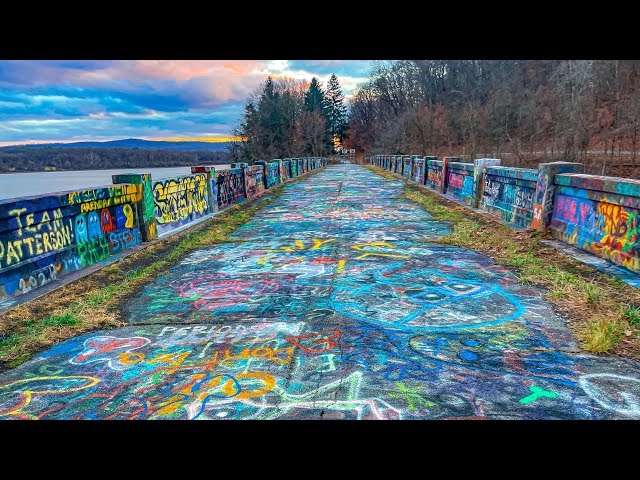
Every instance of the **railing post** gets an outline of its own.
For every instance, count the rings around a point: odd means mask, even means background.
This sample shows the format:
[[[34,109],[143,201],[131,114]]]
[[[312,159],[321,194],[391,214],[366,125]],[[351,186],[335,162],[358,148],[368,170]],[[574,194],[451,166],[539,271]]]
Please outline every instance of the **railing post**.
[[[122,174],[112,175],[112,183],[116,184],[127,183],[139,185],[142,192],[142,201],[136,204],[136,212],[139,222],[139,226],[143,241],[147,242],[158,238],[157,224],[156,220],[154,198],[152,190],[152,180],[150,172],[146,174],[133,173],[129,174]]]
[[[448,180],[448,169],[449,157],[443,157],[442,162],[442,180],[439,193],[443,194],[446,193]]]
[[[191,174],[205,174],[207,177],[208,193],[209,213],[212,213],[218,210],[217,191],[215,166],[191,166]]]
[[[242,183],[245,196],[245,198],[248,198],[247,183],[247,168],[249,164],[245,162],[235,162],[237,163],[233,163],[229,166],[233,169],[234,168],[240,168],[242,172]]]
[[[478,209],[481,201],[484,189],[484,167],[491,166],[496,166],[501,164],[501,159],[487,158],[474,159],[473,182],[472,201],[471,206]]]
[[[254,165],[261,165],[263,169],[264,174],[263,179],[264,177],[264,182],[265,190],[269,188],[268,183],[267,176],[268,178],[268,162],[264,160],[256,160],[255,162],[254,160]]]
[[[567,162],[551,162],[538,164],[538,176],[536,186],[536,193],[534,207],[534,213],[532,223],[532,228],[538,230],[543,230],[550,224],[553,211],[554,191],[554,179],[556,174],[573,173],[583,173],[584,167],[583,163]]]

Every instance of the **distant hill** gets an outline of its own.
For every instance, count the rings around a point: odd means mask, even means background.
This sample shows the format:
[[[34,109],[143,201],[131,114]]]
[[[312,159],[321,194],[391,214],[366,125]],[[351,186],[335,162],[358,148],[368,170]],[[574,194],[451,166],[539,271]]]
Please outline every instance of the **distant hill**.
[[[230,142],[215,142],[181,141],[177,142],[171,141],[153,141],[132,138],[128,139],[100,142],[101,141],[85,142],[63,143],[34,144],[0,147],[0,149],[49,148],[115,148],[136,149],[159,150],[182,151],[202,151],[219,152],[226,151]]]

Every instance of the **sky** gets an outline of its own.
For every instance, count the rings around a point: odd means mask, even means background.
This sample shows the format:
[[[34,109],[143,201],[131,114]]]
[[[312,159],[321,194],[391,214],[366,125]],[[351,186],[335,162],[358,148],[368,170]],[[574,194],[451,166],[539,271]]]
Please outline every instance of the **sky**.
[[[192,139],[219,141],[229,137],[241,115],[247,97],[269,76],[308,80],[315,76],[325,85],[332,73],[336,74],[347,98],[352,94],[357,84],[365,81],[374,62],[365,60],[76,60],[0,60],[0,146],[31,143],[116,140],[126,138],[140,138],[149,140]]]

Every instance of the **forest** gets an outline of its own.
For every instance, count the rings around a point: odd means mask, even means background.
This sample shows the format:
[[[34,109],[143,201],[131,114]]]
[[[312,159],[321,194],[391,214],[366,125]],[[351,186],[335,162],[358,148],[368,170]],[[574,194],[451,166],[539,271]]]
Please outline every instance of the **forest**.
[[[276,158],[292,158],[304,156],[325,156],[334,152],[334,147],[346,138],[348,128],[346,103],[338,78],[334,73],[324,87],[315,77],[309,82],[282,78],[274,80],[270,77],[256,89],[246,102],[244,113],[239,124],[234,131],[234,136],[242,140],[232,143],[230,150],[235,161],[245,161],[250,163],[258,159],[268,160]]]
[[[540,162],[561,160],[584,162],[589,173],[637,177],[640,170],[638,155],[640,124],[640,60],[401,60],[375,62],[368,80],[357,89],[350,101],[349,128],[345,146],[367,154],[465,154],[469,160],[485,156],[503,158],[503,164],[517,166],[534,166]]]
[[[61,148],[55,147],[33,148],[12,148],[0,148],[0,172],[26,171],[63,170],[81,170],[119,168],[152,168],[163,167],[192,166],[206,164],[228,164],[231,156],[226,152],[149,150],[133,148]]]

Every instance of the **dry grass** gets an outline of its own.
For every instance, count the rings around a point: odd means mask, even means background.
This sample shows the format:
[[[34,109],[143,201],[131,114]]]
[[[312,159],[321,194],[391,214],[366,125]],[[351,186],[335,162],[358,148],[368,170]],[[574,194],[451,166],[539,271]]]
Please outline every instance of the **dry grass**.
[[[128,299],[146,284],[167,270],[189,252],[209,245],[230,241],[227,236],[254,216],[256,211],[282,194],[282,185],[266,192],[271,198],[264,199],[258,204],[252,206],[253,200],[234,206],[204,222],[164,239],[109,266],[57,289],[39,298],[9,310],[0,317],[0,370],[14,367],[33,357],[39,351],[85,332],[128,325],[123,320],[123,307]],[[313,172],[309,172],[295,179],[303,179]]]
[[[454,232],[436,241],[470,249],[485,254],[497,262],[510,267],[522,283],[530,283],[543,288],[545,297],[556,309],[570,320],[569,326],[577,335],[584,350],[589,352],[617,354],[640,358],[640,289],[635,288],[616,278],[596,270],[541,243],[545,236],[536,231],[516,231],[416,185],[407,182],[404,197],[422,206],[437,220],[450,222]],[[407,180],[400,176],[375,167],[366,166],[386,178]]]

